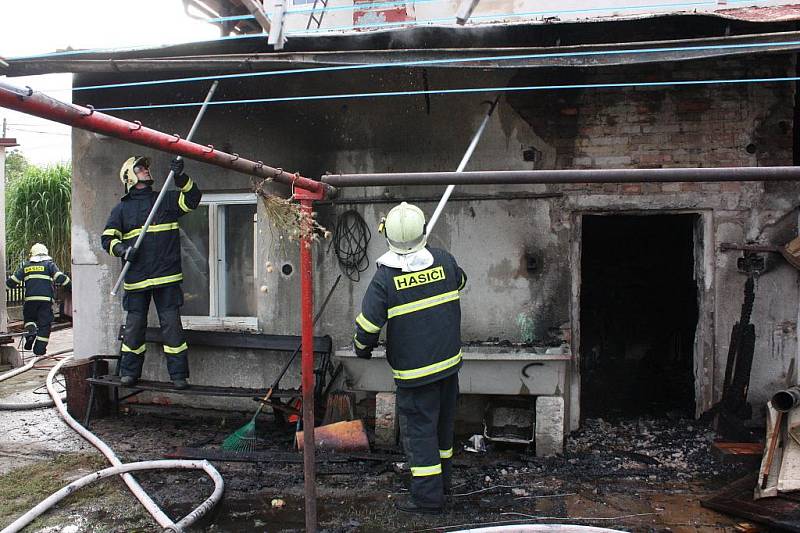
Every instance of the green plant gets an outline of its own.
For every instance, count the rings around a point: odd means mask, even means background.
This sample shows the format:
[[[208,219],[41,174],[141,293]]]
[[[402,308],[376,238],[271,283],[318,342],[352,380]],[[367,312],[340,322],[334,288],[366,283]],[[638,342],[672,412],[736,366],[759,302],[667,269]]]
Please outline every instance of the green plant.
[[[12,150],[6,154],[5,165],[5,176],[6,184],[21,177],[30,164],[20,150]]]
[[[61,268],[69,270],[71,261],[71,169],[69,165],[59,164],[43,167],[29,164],[21,175],[6,185],[6,227],[7,257],[12,260],[27,257],[30,247],[38,241],[47,246],[52,257]]]

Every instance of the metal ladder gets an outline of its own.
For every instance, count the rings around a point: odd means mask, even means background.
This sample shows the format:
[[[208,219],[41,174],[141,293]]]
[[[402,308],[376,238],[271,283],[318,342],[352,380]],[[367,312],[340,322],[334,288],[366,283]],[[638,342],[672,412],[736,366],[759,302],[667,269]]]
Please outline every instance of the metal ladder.
[[[311,29],[312,23],[316,23],[316,29],[320,28],[325,13],[325,9],[327,6],[329,0],[314,0],[311,13],[310,13],[306,29]],[[317,7],[319,4],[321,6],[321,10],[319,14],[317,14]]]

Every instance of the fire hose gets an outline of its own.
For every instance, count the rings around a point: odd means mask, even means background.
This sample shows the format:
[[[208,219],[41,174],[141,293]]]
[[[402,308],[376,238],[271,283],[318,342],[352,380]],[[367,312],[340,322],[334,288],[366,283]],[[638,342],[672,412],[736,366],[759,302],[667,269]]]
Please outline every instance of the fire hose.
[[[54,379],[64,364],[72,359],[70,355],[52,368],[47,378],[47,388],[59,412],[66,423],[102,453],[113,466],[94,473],[75,481],[48,497],[4,529],[0,533],[15,533],[21,530],[32,521],[70,493],[99,479],[120,474],[130,490],[165,531],[179,533],[207,513],[220,501],[224,488],[224,483],[220,474],[208,461],[178,460],[157,460],[123,464],[108,445],[77,422],[67,411],[54,386]],[[202,469],[213,479],[215,487],[212,494],[190,513],[176,523],[171,520],[157,505],[129,472],[139,470],[150,470],[152,469]]]
[[[14,377],[34,368],[36,364],[41,361],[59,356],[74,351],[71,349],[65,349],[47,355],[35,357],[22,366],[0,375],[0,382]],[[54,400],[50,400],[42,402],[18,403],[0,403],[0,411],[30,410],[50,407],[54,405]]]

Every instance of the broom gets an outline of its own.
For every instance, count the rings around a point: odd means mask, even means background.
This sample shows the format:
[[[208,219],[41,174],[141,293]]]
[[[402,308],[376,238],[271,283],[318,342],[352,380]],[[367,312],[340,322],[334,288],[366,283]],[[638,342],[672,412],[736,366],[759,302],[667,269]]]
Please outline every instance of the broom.
[[[259,407],[249,422],[230,435],[223,441],[222,448],[228,451],[247,452],[254,451],[256,444],[256,419],[270,400],[280,381],[287,371],[294,359],[301,349],[302,342],[294,351],[289,359],[275,380],[269,388],[265,396],[261,399]],[[334,283],[313,320],[313,325],[315,325],[323,312],[341,278],[341,274],[337,276]]]

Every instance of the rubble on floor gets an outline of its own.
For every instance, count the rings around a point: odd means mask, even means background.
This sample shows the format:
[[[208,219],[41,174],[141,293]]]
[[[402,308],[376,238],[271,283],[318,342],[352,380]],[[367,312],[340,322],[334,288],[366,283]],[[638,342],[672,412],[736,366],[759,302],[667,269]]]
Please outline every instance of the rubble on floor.
[[[652,419],[624,420],[612,423],[597,419],[585,421],[582,428],[567,439],[564,456],[538,459],[532,449],[509,445],[490,444],[487,453],[465,453],[461,448],[469,436],[458,439],[454,476],[454,498],[445,515],[420,518],[395,511],[394,499],[407,492],[408,472],[397,472],[394,464],[403,460],[398,450],[377,450],[386,456],[382,462],[358,460],[320,463],[318,481],[320,530],[330,533],[388,531],[453,531],[462,526],[489,523],[571,523],[642,532],[687,531],[727,531],[736,520],[701,507],[698,501],[741,474],[741,467],[721,465],[709,452],[714,433],[690,420],[675,421]],[[265,417],[258,420],[259,450],[266,458],[256,463],[213,461],[226,481],[225,496],[218,510],[193,527],[193,531],[303,531],[303,464],[269,460],[270,453],[283,457],[292,450],[293,434]],[[138,407],[126,415],[97,419],[92,429],[127,461],[159,458],[181,447],[219,449],[222,440],[243,422],[237,415],[227,419],[208,417],[207,412],[192,410],[168,411]],[[141,484],[175,517],[190,510],[210,492],[212,486],[205,477],[190,472],[138,473]],[[91,506],[70,506],[64,523],[75,523],[76,508],[86,510],[82,516],[92,525],[87,531],[124,531],[149,520],[132,500],[126,511],[104,514],[102,502],[95,501]],[[131,498],[120,485],[115,502]],[[12,517],[0,515],[0,527]],[[58,510],[49,519],[59,519]]]

